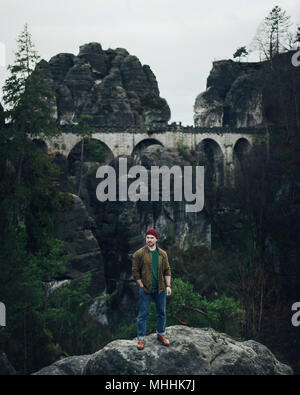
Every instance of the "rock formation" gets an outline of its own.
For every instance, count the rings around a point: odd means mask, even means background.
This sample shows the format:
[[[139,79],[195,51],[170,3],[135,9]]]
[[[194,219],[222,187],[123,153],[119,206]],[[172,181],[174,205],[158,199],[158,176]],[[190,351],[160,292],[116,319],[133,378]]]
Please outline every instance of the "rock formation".
[[[294,371],[288,366],[278,361],[268,348],[261,344],[252,340],[240,342],[233,339],[225,334],[219,333],[210,328],[194,328],[177,325],[167,328],[167,334],[171,341],[171,345],[167,347],[162,346],[158,341],[155,334],[151,334],[146,337],[146,345],[144,351],[139,351],[136,347],[137,339],[129,340],[116,340],[108,344],[100,350],[90,355],[68,357],[38,371],[35,375],[64,375],[68,374],[79,375],[291,375]]]
[[[262,125],[263,119],[262,88],[259,71],[263,68],[263,63],[247,63],[235,62],[231,60],[223,60],[213,62],[213,67],[207,80],[207,88],[205,92],[199,94],[195,100],[194,109],[194,126],[215,127],[229,126],[234,127],[258,127]]]
[[[142,65],[136,56],[131,55],[123,48],[103,50],[99,43],[89,43],[81,46],[77,56],[70,53],[61,53],[51,58],[48,62],[44,60],[40,61],[36,68],[42,71],[51,88],[55,94],[55,99],[52,104],[53,113],[57,120],[59,126],[66,127],[76,124],[81,113],[93,116],[93,123],[95,127],[118,125],[123,127],[128,126],[142,126],[150,122],[167,123],[170,118],[170,110],[166,101],[160,97],[156,78],[148,65]]]

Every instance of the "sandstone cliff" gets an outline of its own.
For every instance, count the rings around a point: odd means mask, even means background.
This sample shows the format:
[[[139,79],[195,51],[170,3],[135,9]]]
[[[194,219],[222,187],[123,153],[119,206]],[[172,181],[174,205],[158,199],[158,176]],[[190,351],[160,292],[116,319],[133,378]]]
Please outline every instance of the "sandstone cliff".
[[[238,62],[231,60],[222,60],[213,62],[213,66],[207,79],[207,89],[197,96],[194,105],[194,122],[195,126],[213,127],[220,126],[232,128],[245,127],[262,127],[266,126],[275,128],[282,127],[288,128],[294,125],[300,130],[299,106],[297,100],[300,83],[299,67],[295,67],[292,63],[293,50],[276,55],[271,61],[255,62]]]
[[[52,104],[54,115],[57,119],[59,126],[69,126],[76,123],[80,114],[88,114],[93,116],[93,122],[95,126],[119,125],[123,127],[135,125],[140,126],[153,122],[166,123],[170,118],[170,110],[166,100],[160,97],[156,78],[148,65],[142,65],[137,57],[129,54],[127,50],[121,48],[104,50],[99,43],[89,43],[81,46],[77,56],[70,53],[61,53],[54,56],[48,61],[42,60],[36,67],[42,71],[55,94],[56,99]]]
[[[262,92],[262,86],[259,71],[263,68],[263,63],[247,63],[235,62],[231,60],[222,60],[213,62],[213,66],[208,78],[206,91],[198,95],[195,101],[194,108],[194,120],[195,126],[216,127],[226,126],[239,127],[257,127],[262,125],[263,119]]]

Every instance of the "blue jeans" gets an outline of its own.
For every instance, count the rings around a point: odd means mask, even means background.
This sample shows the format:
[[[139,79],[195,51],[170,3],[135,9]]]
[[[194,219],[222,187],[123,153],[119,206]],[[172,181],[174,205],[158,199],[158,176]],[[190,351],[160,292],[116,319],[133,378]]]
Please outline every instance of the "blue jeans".
[[[152,290],[151,294],[146,293],[143,287],[139,287],[139,309],[137,325],[137,334],[138,340],[142,340],[145,338],[146,334],[147,319],[148,317],[151,299],[153,298],[156,306],[156,332],[160,335],[165,335],[166,319],[166,294],[164,290],[159,294],[157,289]]]

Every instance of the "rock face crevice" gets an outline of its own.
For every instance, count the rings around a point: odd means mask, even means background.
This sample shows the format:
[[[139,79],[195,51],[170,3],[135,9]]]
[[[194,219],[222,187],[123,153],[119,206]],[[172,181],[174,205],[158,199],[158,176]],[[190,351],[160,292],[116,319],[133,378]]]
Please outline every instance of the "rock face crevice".
[[[99,375],[291,375],[294,371],[288,366],[278,361],[268,348],[261,344],[252,340],[240,342],[233,339],[225,334],[219,333],[210,328],[194,328],[177,325],[167,328],[167,334],[171,342],[170,347],[163,347],[154,334],[150,334],[146,338],[145,350],[141,351],[136,349],[137,339],[129,340],[115,340],[93,354],[89,355],[69,357],[55,363],[38,371],[35,375],[62,375],[66,374]]]

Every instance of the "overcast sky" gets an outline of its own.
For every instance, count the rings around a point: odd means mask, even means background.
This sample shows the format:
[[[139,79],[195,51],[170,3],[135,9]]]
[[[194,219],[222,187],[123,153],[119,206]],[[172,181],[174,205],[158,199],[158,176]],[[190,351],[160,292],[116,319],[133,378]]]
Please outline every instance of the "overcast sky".
[[[127,49],[129,53],[138,57],[142,64],[148,64],[156,76],[161,94],[168,102],[171,109],[171,121],[181,122],[185,125],[193,125],[193,107],[196,96],[206,89],[206,81],[214,60],[229,59],[238,47],[250,44],[259,24],[275,5],[281,6],[291,16],[294,23],[300,23],[300,0],[294,0],[137,0],[0,0],[0,88],[8,76],[6,66],[14,62],[14,53],[17,49],[16,40],[27,22],[37,53],[47,61],[53,56],[62,52],[78,54],[80,45],[90,42],[99,42],[104,50],[110,48],[114,49],[120,47]]]

